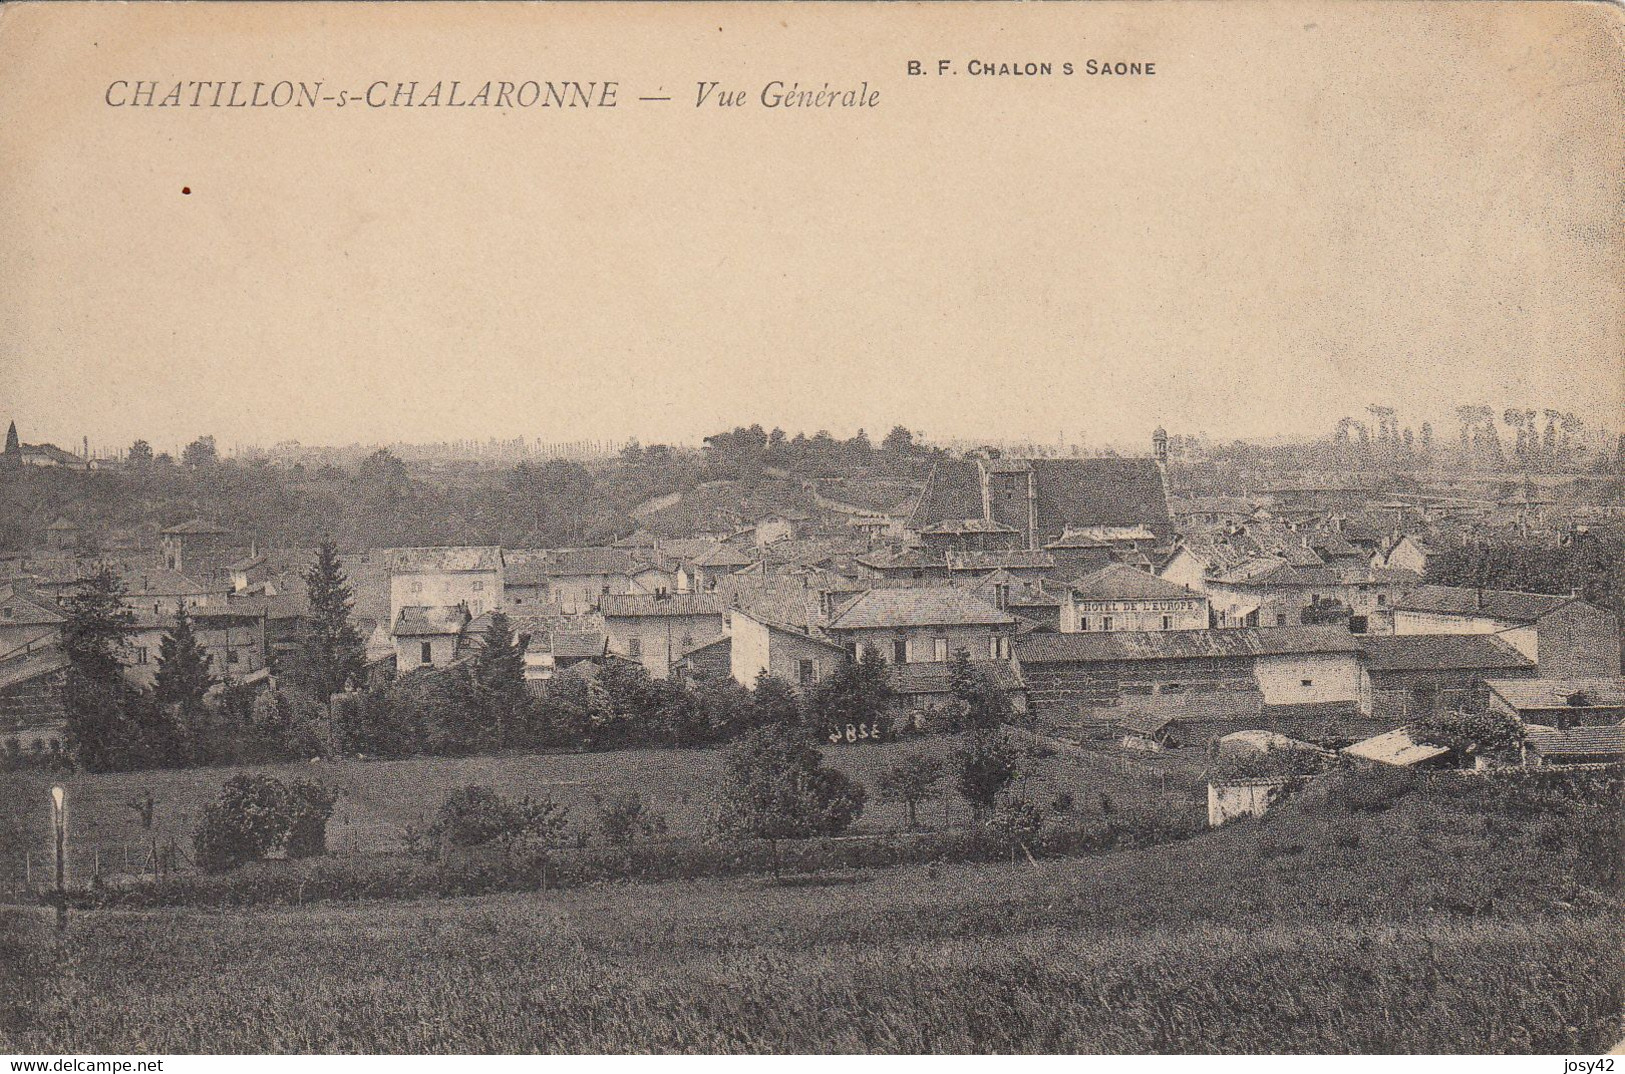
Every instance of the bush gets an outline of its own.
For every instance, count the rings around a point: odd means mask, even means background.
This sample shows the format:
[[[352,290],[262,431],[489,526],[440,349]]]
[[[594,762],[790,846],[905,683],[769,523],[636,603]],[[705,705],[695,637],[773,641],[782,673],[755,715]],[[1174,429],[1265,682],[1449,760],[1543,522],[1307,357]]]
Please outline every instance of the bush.
[[[1237,780],[1308,776],[1318,772],[1326,763],[1322,755],[1306,750],[1272,749],[1234,753],[1218,757],[1209,774],[1214,783]]]
[[[954,752],[951,759],[955,772],[957,788],[978,816],[983,816],[996,805],[1000,794],[1016,779],[1019,751],[1004,731],[980,730],[972,733]]]
[[[594,801],[601,834],[607,843],[621,845],[634,841],[637,837],[652,838],[663,836],[667,829],[666,817],[651,808],[638,792],[628,792],[605,799],[595,796]]]
[[[821,754],[807,742],[801,729],[769,725],[746,734],[729,749],[718,801],[718,823],[722,831],[766,840],[776,848],[779,841],[842,833],[862,813],[867,795],[864,785],[825,765]]]
[[[206,806],[193,838],[195,855],[203,871],[218,874],[266,857],[274,850],[283,850],[291,857],[305,857],[325,853],[325,830],[335,799],[334,792],[316,783],[300,782],[291,785],[264,775],[239,775],[224,783],[219,800]]]
[[[299,780],[290,786],[288,792],[288,810],[289,824],[284,843],[288,858],[305,858],[326,854],[326,831],[337,797],[334,791],[318,783]]]
[[[426,849],[435,850],[446,847],[470,848],[498,842],[510,844],[520,840],[545,846],[554,845],[559,841],[565,828],[568,810],[546,798],[534,803],[528,798],[515,802],[484,786],[468,785],[451,792],[442,803],[428,832]]]

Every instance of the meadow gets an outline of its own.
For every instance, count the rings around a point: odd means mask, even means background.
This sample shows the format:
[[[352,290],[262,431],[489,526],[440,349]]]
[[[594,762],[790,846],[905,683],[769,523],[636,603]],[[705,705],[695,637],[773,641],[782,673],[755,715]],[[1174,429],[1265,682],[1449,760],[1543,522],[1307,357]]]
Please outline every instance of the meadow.
[[[1554,815],[1517,815],[1469,798],[1412,791],[1360,797],[1305,793],[1270,816],[1161,846],[1031,863],[834,871],[777,884],[766,878],[593,885],[562,892],[264,909],[98,910],[75,915],[59,937],[39,909],[0,908],[0,960],[12,966],[0,998],[0,1052],[228,1051],[853,1051],[1600,1052],[1620,1040],[1625,922],[1617,872],[1599,871],[1581,829]]]
[[[315,780],[339,789],[340,797],[329,827],[329,847],[336,853],[384,853],[400,850],[407,827],[422,828],[447,793],[466,784],[482,784],[511,797],[549,797],[570,807],[571,827],[590,834],[594,827],[594,797],[636,791],[664,816],[672,836],[705,835],[723,755],[716,749],[675,750],[645,749],[608,752],[370,760],[346,759],[243,768],[202,768],[111,773],[0,772],[0,883],[21,879],[24,853],[32,850],[37,869],[50,846],[48,792],[53,783],[64,785],[69,796],[74,868],[82,880],[98,847],[106,870],[119,868],[126,852],[136,855],[155,838],[161,845],[172,839],[185,851],[202,808],[218,796],[222,782],[242,771],[262,772],[286,780]],[[1112,809],[1172,810],[1192,815],[1205,811],[1205,798],[1195,779],[1201,762],[1189,761],[1166,782],[1106,761],[1091,766],[1070,758],[1034,757],[1025,767],[1022,794],[1046,807],[1061,793],[1072,795],[1078,815],[1100,812],[1102,792],[1110,796]],[[953,738],[932,737],[903,742],[824,748],[827,761],[866,784],[870,798],[854,834],[896,831],[907,825],[903,806],[880,801],[875,791],[877,773],[904,754],[917,751],[945,755],[955,746]],[[969,811],[945,778],[941,798],[922,807],[918,819],[923,828],[968,824]],[[135,803],[150,793],[155,801],[152,830],[144,830]]]

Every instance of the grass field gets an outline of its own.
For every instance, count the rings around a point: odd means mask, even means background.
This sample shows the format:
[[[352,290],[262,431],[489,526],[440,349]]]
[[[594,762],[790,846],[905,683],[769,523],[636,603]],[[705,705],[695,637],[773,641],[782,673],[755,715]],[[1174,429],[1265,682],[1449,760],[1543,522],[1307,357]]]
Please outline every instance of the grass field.
[[[329,844],[336,853],[396,851],[407,825],[421,826],[449,791],[466,784],[483,784],[513,797],[548,795],[570,806],[572,825],[591,831],[593,824],[592,796],[636,790],[666,816],[673,835],[699,834],[705,824],[722,760],[718,750],[629,750],[606,753],[424,758],[390,761],[326,761],[245,769],[213,768],[59,776],[30,771],[0,773],[0,880],[17,878],[24,849],[41,856],[49,845],[48,788],[60,781],[69,791],[76,868],[82,870],[90,848],[100,847],[109,868],[124,848],[172,838],[186,848],[201,808],[218,796],[221,783],[239,771],[259,771],[285,779],[315,779],[342,791],[329,831]],[[1081,813],[1098,812],[1101,791],[1112,795],[1115,808],[1204,809],[1202,797],[1188,789],[1163,794],[1161,781],[1113,770],[1109,762],[1087,767],[1063,758],[1036,761],[1022,791],[1043,805],[1063,790],[1073,794]],[[953,740],[929,737],[915,742],[825,749],[829,761],[868,785],[871,798],[854,832],[902,829],[906,818],[901,805],[881,803],[875,795],[875,775],[907,750],[947,752]],[[921,808],[921,824],[965,823],[967,808],[945,781],[946,799]],[[139,813],[129,805],[150,791],[156,802],[153,832],[142,831]]]
[[[0,961],[14,965],[0,999],[0,1052],[653,1050],[662,1051],[1599,1051],[1619,1040],[1625,919],[1619,892],[1588,885],[1570,846],[1538,824],[1489,823],[1470,804],[1411,795],[1382,812],[1355,812],[1305,800],[1271,816],[1170,845],[1029,865],[919,867],[830,874],[783,886],[761,879],[594,886],[556,894],[249,911],[96,911],[75,918],[59,940],[38,910],[0,910]]]

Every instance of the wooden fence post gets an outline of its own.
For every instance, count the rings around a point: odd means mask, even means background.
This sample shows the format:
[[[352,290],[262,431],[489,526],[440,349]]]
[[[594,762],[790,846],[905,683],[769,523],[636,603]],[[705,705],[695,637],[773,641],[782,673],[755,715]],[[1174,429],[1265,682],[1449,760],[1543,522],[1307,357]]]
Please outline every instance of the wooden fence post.
[[[67,801],[65,791],[61,786],[52,786],[51,792],[55,868],[56,926],[59,931],[66,928],[66,892],[65,888],[67,841]]]

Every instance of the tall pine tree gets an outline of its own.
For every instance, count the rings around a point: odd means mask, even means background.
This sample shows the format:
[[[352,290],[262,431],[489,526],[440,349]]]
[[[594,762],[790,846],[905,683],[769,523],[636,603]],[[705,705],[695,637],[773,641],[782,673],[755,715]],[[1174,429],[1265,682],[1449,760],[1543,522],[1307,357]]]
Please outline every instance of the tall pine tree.
[[[160,704],[174,706],[185,721],[192,722],[203,714],[205,694],[216,681],[209,669],[208,658],[192,629],[190,619],[183,606],[177,613],[174,624],[161,640],[155,682],[155,697]]]
[[[475,656],[471,678],[475,715],[481,725],[482,736],[488,745],[498,748],[513,744],[518,733],[525,727],[529,700],[524,683],[524,645],[514,636],[510,620],[503,611],[493,612],[481,646]]]
[[[305,577],[310,608],[293,676],[325,702],[334,694],[363,679],[365,667],[365,652],[362,638],[350,621],[353,596],[335,545],[331,540],[324,540],[319,546],[317,560]]]
[[[68,739],[80,763],[94,772],[126,766],[140,749],[135,730],[126,711],[127,691],[121,675],[124,634],[134,623],[134,615],[123,605],[124,587],[116,572],[104,565],[77,587],[66,604],[66,619],[62,628],[62,644],[68,663],[65,690]]]

